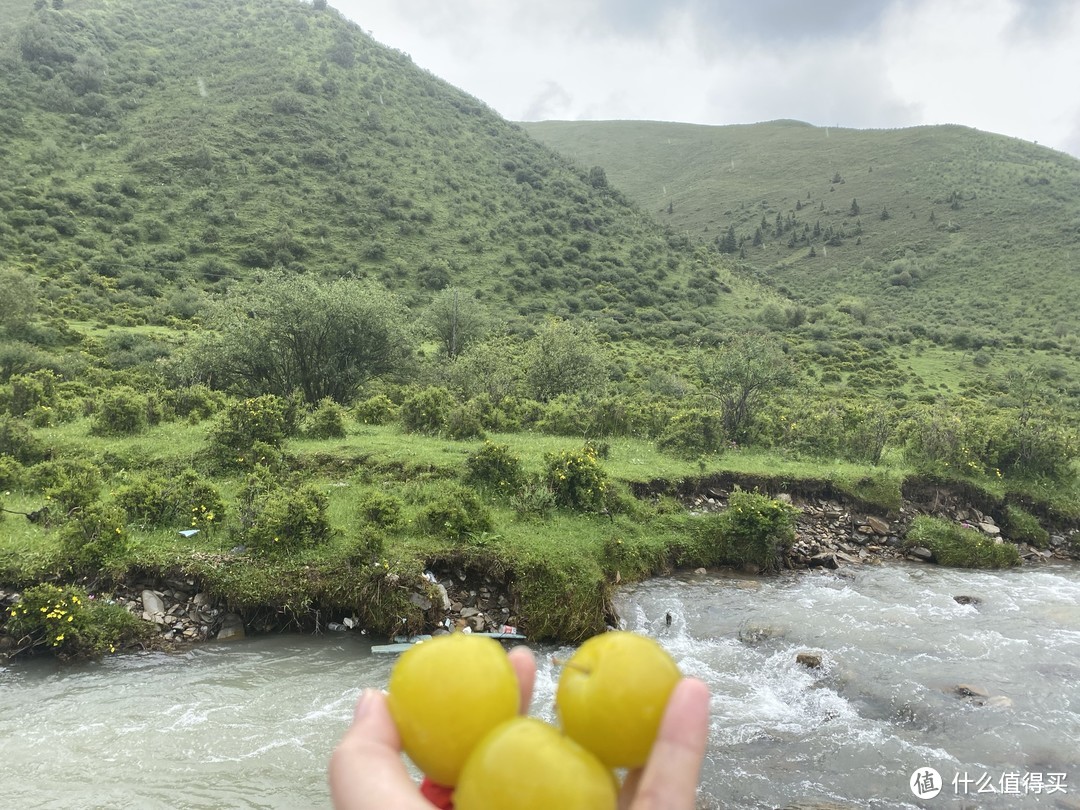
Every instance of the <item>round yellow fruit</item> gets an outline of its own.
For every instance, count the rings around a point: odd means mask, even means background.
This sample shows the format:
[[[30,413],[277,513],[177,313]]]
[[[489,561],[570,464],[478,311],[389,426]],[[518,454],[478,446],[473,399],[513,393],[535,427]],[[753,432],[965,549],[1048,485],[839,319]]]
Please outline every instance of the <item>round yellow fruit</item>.
[[[615,810],[617,803],[617,784],[613,775],[595,756],[548,724],[535,718],[519,717],[501,725],[484,738],[466,762],[453,797],[455,810],[556,810]]]
[[[582,644],[565,664],[559,679],[556,695],[556,709],[564,732],[593,753],[608,767],[638,768],[644,765],[656,736],[669,696],[682,676],[672,657],[653,639],[630,632],[615,631],[592,637]]]
[[[504,648],[494,639],[455,633],[420,643],[403,653],[391,673],[388,688],[388,705],[401,737],[404,750],[420,770],[438,784],[454,786],[467,757],[481,739],[494,728],[517,714],[521,696],[517,680]]]

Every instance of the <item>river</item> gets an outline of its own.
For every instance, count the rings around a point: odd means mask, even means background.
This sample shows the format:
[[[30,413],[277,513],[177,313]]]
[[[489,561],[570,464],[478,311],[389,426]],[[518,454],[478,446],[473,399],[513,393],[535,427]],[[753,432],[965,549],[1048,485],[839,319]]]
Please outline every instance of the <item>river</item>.
[[[628,628],[656,635],[687,673],[703,678],[713,689],[711,740],[702,782],[703,807],[768,809],[799,801],[830,801],[853,807],[1080,807],[1080,566],[1056,565],[1004,572],[971,572],[900,563],[759,579],[715,574],[657,578],[622,591],[618,604]],[[201,646],[180,654],[128,655],[67,667],[43,658],[0,667],[0,806],[14,810],[256,808],[260,810],[329,807],[324,767],[362,686],[385,686],[394,658],[370,654],[370,639],[353,633],[311,637],[288,635]],[[569,651],[542,647],[534,713],[550,719],[556,671],[550,660]],[[795,662],[804,650],[822,657],[817,670]],[[962,697],[954,691],[959,683],[979,688],[989,697]],[[941,790],[937,798],[917,798],[915,790],[926,793],[931,781]],[[957,595],[977,597],[979,604],[959,604]]]

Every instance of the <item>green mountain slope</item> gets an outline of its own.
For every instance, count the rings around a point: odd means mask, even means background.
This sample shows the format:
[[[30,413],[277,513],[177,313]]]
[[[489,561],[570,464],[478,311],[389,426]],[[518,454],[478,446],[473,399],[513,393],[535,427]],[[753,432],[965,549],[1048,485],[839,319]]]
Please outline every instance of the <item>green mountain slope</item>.
[[[472,98],[413,65],[406,55],[380,45],[335,12],[288,0],[165,2],[89,0],[42,3],[0,1],[0,264],[42,277],[55,315],[138,323],[190,318],[202,310],[203,298],[268,267],[377,279],[416,304],[450,283],[471,290],[507,319],[588,314],[613,337],[708,337],[768,299],[757,285],[733,276],[715,256],[694,252],[688,240],[659,228],[598,176],[574,167]]]
[[[855,308],[864,322],[882,329],[898,328],[962,349],[1012,344],[1075,351],[1080,322],[1075,302],[1080,300],[1080,160],[1028,143],[953,125],[886,131],[823,129],[792,121],[721,127],[626,121],[622,122],[545,122],[522,125],[529,133],[586,166],[603,165],[610,180],[656,218],[699,243],[735,252],[745,274],[768,281],[809,308]]]

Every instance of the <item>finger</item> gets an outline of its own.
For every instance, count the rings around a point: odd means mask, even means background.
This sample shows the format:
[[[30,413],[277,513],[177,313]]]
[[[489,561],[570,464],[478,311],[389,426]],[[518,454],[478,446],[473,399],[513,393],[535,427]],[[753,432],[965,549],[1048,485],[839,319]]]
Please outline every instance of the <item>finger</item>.
[[[709,688],[699,679],[685,678],[677,684],[670,698],[648,761],[640,776],[633,774],[629,787],[635,791],[629,807],[633,810],[694,810],[697,786],[707,741],[709,722]]]
[[[357,704],[352,723],[332,755],[329,768],[329,779],[334,809],[339,810],[374,810],[393,807],[402,810],[431,810],[431,806],[420,795],[402,760],[400,737],[388,709],[385,696],[380,690],[366,689]]]
[[[536,672],[536,661],[532,650],[524,646],[517,646],[510,651],[509,658],[518,680],[521,693],[519,712],[523,715],[528,714],[535,682]]]

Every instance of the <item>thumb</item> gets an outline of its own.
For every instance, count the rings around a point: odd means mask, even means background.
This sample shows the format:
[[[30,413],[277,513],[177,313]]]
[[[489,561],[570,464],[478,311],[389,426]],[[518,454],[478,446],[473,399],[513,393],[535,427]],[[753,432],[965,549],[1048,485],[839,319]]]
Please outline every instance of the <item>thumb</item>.
[[[331,756],[329,771],[331,794],[335,810],[380,810],[391,807],[403,810],[431,810],[431,806],[420,795],[402,760],[400,737],[390,714],[385,695],[380,690],[366,689],[355,707],[353,722]]]

